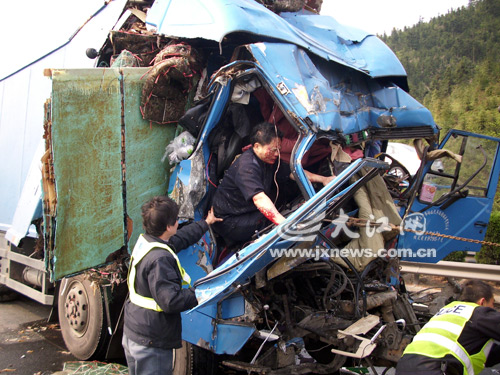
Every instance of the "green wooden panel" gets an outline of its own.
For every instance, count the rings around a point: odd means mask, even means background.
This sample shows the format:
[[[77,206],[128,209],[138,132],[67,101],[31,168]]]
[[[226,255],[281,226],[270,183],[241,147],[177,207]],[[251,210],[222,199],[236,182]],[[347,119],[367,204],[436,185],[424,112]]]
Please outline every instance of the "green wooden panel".
[[[104,263],[107,255],[124,245],[124,214],[122,194],[121,161],[121,102],[120,83],[118,71],[114,69],[91,69],[85,70],[76,69],[54,71],[52,78],[52,116],[53,126],[52,135],[54,159],[54,172],[56,177],[57,209],[54,258],[52,260],[55,279]]]
[[[139,107],[146,68],[124,68],[120,69],[83,69],[55,70],[52,77],[53,85],[52,104],[54,168],[58,201],[56,221],[55,246],[52,259],[53,275],[56,279],[104,264],[108,255],[127,244],[130,252],[142,230],[141,205],[155,195],[167,194],[169,167],[168,160],[161,162],[166,147],[175,134],[175,124],[169,125],[152,124],[142,119]],[[128,242],[125,233],[125,214],[132,220],[133,228]],[[125,187],[122,180],[122,157],[124,161]],[[124,135],[124,149],[122,145],[122,130]]]
[[[124,113],[126,142],[125,146],[126,164],[126,201],[127,213],[133,223],[133,230],[128,245],[130,253],[139,235],[142,231],[141,205],[156,195],[165,195],[167,191],[170,166],[167,158],[163,163],[161,160],[165,152],[165,148],[175,135],[176,124],[166,125],[160,125],[143,120],[139,108],[144,77],[144,70],[136,68],[123,68],[124,90]]]

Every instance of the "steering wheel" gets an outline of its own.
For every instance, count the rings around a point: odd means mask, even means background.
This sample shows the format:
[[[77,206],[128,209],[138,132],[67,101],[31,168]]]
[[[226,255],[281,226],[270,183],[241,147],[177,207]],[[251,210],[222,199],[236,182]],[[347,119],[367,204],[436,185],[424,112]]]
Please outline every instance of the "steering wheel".
[[[389,168],[384,176],[384,180],[385,180],[391,193],[397,193],[397,195],[401,194],[404,191],[412,184],[413,177],[405,166],[397,160],[390,155],[385,153],[381,153],[376,156],[381,160],[390,159]]]

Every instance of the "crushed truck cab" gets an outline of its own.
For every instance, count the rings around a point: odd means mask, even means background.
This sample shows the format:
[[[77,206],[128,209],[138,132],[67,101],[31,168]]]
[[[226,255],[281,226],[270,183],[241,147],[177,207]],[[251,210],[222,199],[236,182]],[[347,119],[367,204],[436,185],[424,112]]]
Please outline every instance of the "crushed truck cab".
[[[342,71],[337,81],[324,79],[336,75],[295,46],[262,43],[244,47],[241,52],[250,60],[239,60],[218,71],[212,83],[210,95],[188,117],[186,124],[197,138],[191,156],[177,164],[170,181],[169,192],[181,205],[180,216],[187,220],[203,218],[209,208],[214,191],[225,174],[217,168],[232,164],[220,160],[221,156],[233,160],[246,143],[243,126],[252,120],[233,121],[236,106],[241,107],[242,87],[248,88],[245,113],[252,113],[252,103],[258,103],[255,114],[266,108],[280,108],[280,119],[295,130],[295,144],[289,156],[289,163],[297,185],[294,196],[282,206],[285,222],[255,235],[252,242],[232,249],[230,259],[224,260],[224,240],[211,231],[201,243],[178,253],[182,263],[194,278],[199,305],[183,315],[183,339],[218,354],[227,354],[239,357],[261,346],[268,350],[246,363],[238,359],[224,361],[225,365],[237,370],[278,373],[286,368],[293,373],[335,371],[349,358],[372,358],[396,362],[410,339],[405,334],[416,331],[419,321],[411,309],[399,276],[399,258],[420,262],[434,262],[457,250],[478,251],[478,244],[463,239],[481,240],[484,235],[481,218],[489,215],[498,177],[499,165],[494,166],[499,139],[453,130],[437,145],[438,129],[429,112],[404,91],[393,85],[384,86],[356,70]],[[335,156],[339,149],[356,149],[360,144],[404,138],[407,133],[411,138],[430,139],[431,143],[419,143],[422,161],[416,174],[410,174],[401,162],[382,153],[367,157],[367,146],[358,159],[346,161]],[[311,184],[304,172],[305,155],[330,147],[314,172],[337,175],[335,179],[324,187]],[[351,90],[364,100],[351,101],[350,112],[340,110]],[[361,337],[355,328],[368,318],[376,320],[363,334],[373,334]],[[275,68],[281,61],[284,55],[289,64],[281,69]],[[468,206],[469,217],[455,213]],[[374,91],[387,102],[372,100]],[[405,331],[395,321],[403,321],[408,325]],[[370,349],[358,351],[359,345],[367,345]],[[359,83],[355,87],[346,85],[346,81]],[[310,357],[301,355],[310,348]],[[276,344],[265,343],[272,337]],[[238,150],[231,153],[236,141]],[[351,332],[349,341],[344,330]]]

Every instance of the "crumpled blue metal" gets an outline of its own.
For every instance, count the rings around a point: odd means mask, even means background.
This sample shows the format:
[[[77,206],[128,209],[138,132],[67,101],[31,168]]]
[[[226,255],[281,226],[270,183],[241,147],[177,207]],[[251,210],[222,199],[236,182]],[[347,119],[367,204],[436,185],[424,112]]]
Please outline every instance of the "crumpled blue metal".
[[[330,16],[324,16],[305,11],[294,13],[282,13],[278,15],[253,0],[156,0],[152,7],[148,12],[146,22],[149,27],[156,29],[157,33],[172,37],[193,38],[201,38],[223,43],[223,38],[234,32],[252,34],[256,41],[266,41],[273,40],[291,43],[301,47],[328,61],[333,61],[368,74],[372,77],[397,76],[406,77],[405,69],[391,50],[377,37],[352,27],[343,26]]]
[[[381,115],[393,116],[398,128],[411,127],[428,127],[435,133],[437,128],[430,111],[407,93],[396,85],[383,85],[378,81],[356,71],[342,66],[331,67],[331,63],[307,54],[304,50],[293,44],[279,43],[257,43],[246,46],[258,62],[258,67],[275,88],[279,86],[282,100],[287,102],[286,107],[292,107],[294,112],[302,119],[309,118],[316,128],[325,131],[334,131],[345,134],[351,134],[366,130],[380,128],[377,120]]]

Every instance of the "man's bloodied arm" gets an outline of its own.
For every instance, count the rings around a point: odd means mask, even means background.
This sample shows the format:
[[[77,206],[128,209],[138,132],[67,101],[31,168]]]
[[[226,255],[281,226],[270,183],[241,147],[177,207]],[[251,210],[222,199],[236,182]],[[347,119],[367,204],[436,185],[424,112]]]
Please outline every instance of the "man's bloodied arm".
[[[259,210],[266,218],[272,222],[277,225],[281,223],[285,220],[285,217],[280,214],[271,200],[264,192],[260,192],[253,197],[253,201],[255,205]]]

